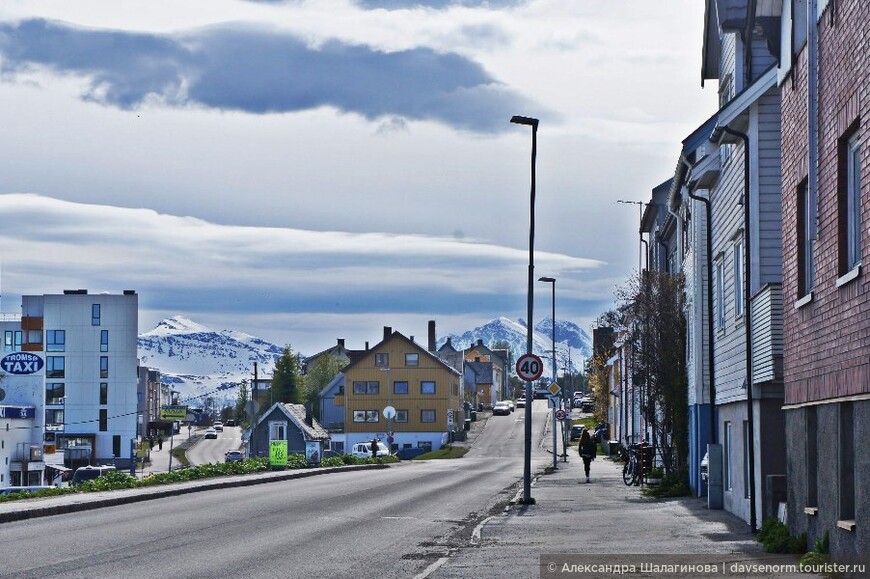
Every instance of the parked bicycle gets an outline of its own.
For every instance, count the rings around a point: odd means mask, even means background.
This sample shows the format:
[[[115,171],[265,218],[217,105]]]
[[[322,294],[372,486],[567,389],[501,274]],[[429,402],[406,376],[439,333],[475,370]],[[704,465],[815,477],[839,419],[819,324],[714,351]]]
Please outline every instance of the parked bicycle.
[[[627,460],[623,469],[623,481],[627,486],[638,485],[640,482],[641,477],[640,454],[640,444],[631,444],[627,452]]]

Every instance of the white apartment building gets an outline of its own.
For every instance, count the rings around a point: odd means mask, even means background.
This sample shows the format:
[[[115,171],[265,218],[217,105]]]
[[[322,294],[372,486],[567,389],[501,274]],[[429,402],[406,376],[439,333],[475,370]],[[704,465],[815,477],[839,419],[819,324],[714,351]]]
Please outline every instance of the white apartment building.
[[[60,295],[22,296],[21,319],[22,340],[19,346],[13,338],[12,347],[43,357],[43,398],[34,402],[35,406],[44,406],[43,425],[44,449],[56,452],[52,462],[58,463],[56,454],[61,454],[63,463],[68,469],[87,464],[114,464],[122,468],[129,465],[132,440],[136,438],[138,418],[137,369],[138,297],[135,291],[126,290],[121,294],[88,294],[87,290],[67,290]]]

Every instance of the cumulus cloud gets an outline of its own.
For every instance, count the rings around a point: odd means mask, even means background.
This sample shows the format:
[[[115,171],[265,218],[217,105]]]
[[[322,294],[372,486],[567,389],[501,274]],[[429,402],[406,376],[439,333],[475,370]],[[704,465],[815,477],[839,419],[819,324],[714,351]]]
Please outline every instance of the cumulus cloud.
[[[194,106],[259,114],[294,112],[328,107],[374,120],[397,117],[415,121],[432,121],[466,131],[488,133],[507,130],[504,120],[516,110],[532,109],[529,102],[490,76],[479,64],[461,55],[420,48],[389,52],[334,40],[313,48],[297,36],[266,27],[235,23],[198,29],[172,35],[82,28],[43,19],[30,19],[15,23],[0,23],[0,70],[7,75],[43,69],[88,80],[83,98],[127,110],[155,100],[167,106]]]
[[[132,288],[139,291],[144,308],[193,313],[285,314],[398,312],[429,315],[474,312],[495,317],[513,309],[525,293],[526,251],[480,242],[428,236],[227,226],[192,218],[160,214],[154,211],[72,203],[36,195],[8,194],[0,196],[0,211],[9,223],[28,223],[26,228],[5,228],[0,233],[3,255],[4,286],[18,292],[55,293],[68,288],[87,288],[94,291]],[[537,252],[537,263],[553,276],[598,268],[602,262],[560,254]]]

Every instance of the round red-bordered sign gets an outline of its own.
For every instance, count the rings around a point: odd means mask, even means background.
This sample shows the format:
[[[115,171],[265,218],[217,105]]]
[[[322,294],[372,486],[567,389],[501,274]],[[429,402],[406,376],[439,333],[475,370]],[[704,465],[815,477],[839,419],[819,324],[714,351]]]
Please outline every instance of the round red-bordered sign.
[[[542,376],[544,366],[541,358],[536,355],[531,353],[528,353],[521,356],[517,361],[515,366],[517,374],[522,380],[531,382],[536,380]]]

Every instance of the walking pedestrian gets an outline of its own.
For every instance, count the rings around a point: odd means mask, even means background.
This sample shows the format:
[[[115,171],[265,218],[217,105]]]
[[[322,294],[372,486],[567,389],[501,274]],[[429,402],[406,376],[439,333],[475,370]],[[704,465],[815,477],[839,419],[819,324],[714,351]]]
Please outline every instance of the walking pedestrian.
[[[158,435],[158,450],[162,450],[163,440],[163,439],[162,435]]]
[[[584,429],[578,445],[578,452],[583,460],[587,484],[590,482],[590,471],[591,461],[595,459],[597,452],[597,446],[594,440],[590,435],[588,429]]]
[[[378,443],[377,439],[372,439],[370,447],[372,454],[372,459],[377,458],[378,448]]]

